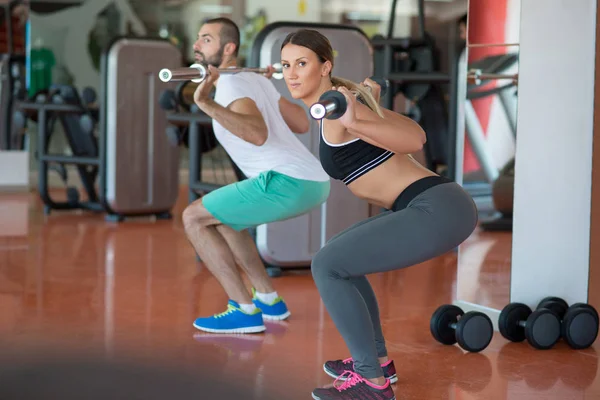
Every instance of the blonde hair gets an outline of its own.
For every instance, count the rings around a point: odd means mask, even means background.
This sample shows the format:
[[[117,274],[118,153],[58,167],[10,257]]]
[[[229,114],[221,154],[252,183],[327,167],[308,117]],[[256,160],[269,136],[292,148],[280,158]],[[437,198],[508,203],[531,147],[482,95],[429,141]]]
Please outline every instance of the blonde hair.
[[[346,79],[334,76],[331,76],[332,84],[336,87],[345,87],[359,99],[363,100],[369,108],[375,112],[382,118],[384,117],[383,113],[378,103],[373,96],[369,88],[365,86]]]

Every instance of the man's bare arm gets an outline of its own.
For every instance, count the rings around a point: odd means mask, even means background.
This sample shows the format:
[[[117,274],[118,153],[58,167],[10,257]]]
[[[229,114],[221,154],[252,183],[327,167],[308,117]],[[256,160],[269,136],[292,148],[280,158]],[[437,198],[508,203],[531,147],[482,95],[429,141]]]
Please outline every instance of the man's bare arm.
[[[280,111],[286,123],[291,130],[295,133],[306,133],[310,127],[308,118],[305,110],[299,105],[291,102],[282,96],[279,101],[279,105]]]
[[[253,100],[246,98],[238,99],[229,104],[226,108],[217,103],[213,99],[207,98],[197,103],[200,109],[230,132],[244,140],[255,145],[260,146],[267,140],[268,134],[268,130],[263,117],[260,111]]]

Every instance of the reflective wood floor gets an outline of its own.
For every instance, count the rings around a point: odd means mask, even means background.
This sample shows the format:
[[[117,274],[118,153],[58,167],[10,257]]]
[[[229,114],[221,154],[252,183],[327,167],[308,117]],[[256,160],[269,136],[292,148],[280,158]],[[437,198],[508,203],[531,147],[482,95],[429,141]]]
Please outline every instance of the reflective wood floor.
[[[0,367],[4,370],[45,360],[56,362],[75,356],[101,360],[131,362],[141,366],[161,368],[163,377],[189,374],[206,390],[224,377],[230,389],[239,385],[245,399],[309,399],[313,387],[331,385],[333,381],[323,372],[322,363],[327,359],[348,357],[346,348],[321,303],[308,270],[290,271],[275,281],[276,289],[284,296],[293,314],[287,323],[269,324],[266,334],[239,336],[205,335],[194,330],[191,323],[198,316],[224,311],[226,296],[203,266],[197,262],[184,236],[180,215],[187,199],[183,190],[172,220],[162,221],[139,219],[118,224],[107,223],[100,214],[59,212],[45,217],[37,194],[0,194]],[[398,399],[600,399],[600,384],[598,380],[598,345],[583,351],[572,351],[562,342],[550,351],[536,351],[525,343],[510,344],[496,333],[491,345],[480,354],[466,354],[457,346],[446,347],[435,342],[429,332],[429,318],[438,305],[452,302],[456,295],[457,255],[453,253],[409,269],[369,277],[380,300],[381,315],[391,357],[395,360],[400,381],[394,386]],[[473,301],[501,309],[508,300],[511,234],[475,233],[461,249],[461,265],[469,271],[461,284]],[[181,394],[185,384],[170,384],[173,396],[160,398],[208,398],[199,393]],[[56,366],[48,369],[63,378],[66,386],[85,383]],[[0,371],[0,398],[11,399],[2,395],[5,376]],[[48,390],[36,381],[40,391]],[[11,379],[13,386],[22,381]]]

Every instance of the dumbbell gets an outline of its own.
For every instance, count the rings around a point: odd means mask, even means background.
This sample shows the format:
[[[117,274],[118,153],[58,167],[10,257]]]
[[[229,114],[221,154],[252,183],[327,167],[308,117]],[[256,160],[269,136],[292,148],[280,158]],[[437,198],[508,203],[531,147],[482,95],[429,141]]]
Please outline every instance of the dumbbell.
[[[460,347],[467,351],[476,353],[485,349],[491,341],[493,336],[493,325],[491,320],[486,314],[476,311],[472,311],[465,313],[460,307],[453,305],[441,305],[433,314],[430,323],[430,330],[433,337],[439,342],[446,345],[453,345],[457,342]]]
[[[84,106],[89,108],[96,104],[97,97],[96,92],[93,88],[89,87],[85,87],[82,91],[81,99]]]
[[[183,137],[183,133],[182,133],[180,128],[170,124],[168,124],[166,129],[166,133],[168,141],[171,146],[176,147],[180,146],[182,143]]]
[[[521,303],[512,303],[504,307],[500,314],[498,323],[500,332],[503,337],[513,342],[521,342],[526,339],[530,345],[537,349],[544,350],[552,348],[560,339],[561,333],[561,325],[559,316],[552,310],[548,308],[539,308],[532,312],[531,308],[525,304]]]
[[[346,111],[347,107],[346,100],[343,94],[336,90],[329,90],[322,94],[317,102],[310,107],[309,111],[312,118],[316,120],[320,120],[324,118],[331,119],[339,119]],[[381,87],[380,96],[383,97],[388,89],[389,83],[386,79],[371,77],[370,79],[376,82]]]
[[[575,303],[569,307],[566,301],[557,297],[546,297],[540,301],[537,308],[548,308],[554,310],[561,321],[561,336],[572,349],[584,349],[590,347],[595,341],[597,337],[599,328],[599,320],[598,313],[593,306],[585,303]]]

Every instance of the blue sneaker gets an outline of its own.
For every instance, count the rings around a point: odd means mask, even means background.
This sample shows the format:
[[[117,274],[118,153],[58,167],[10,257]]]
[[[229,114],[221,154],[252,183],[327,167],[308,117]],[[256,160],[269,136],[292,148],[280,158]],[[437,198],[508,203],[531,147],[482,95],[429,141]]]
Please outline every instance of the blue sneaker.
[[[265,320],[284,320],[288,318],[291,314],[286,305],[283,299],[279,297],[271,304],[267,304],[263,302],[256,297],[256,290],[252,288],[253,299],[252,300],[256,307],[262,310],[262,315]]]
[[[210,317],[199,318],[194,321],[193,326],[200,330],[213,333],[258,333],[266,330],[263,320],[261,309],[257,309],[251,314],[247,314],[240,308],[238,303],[229,299],[227,310],[222,313],[214,315]]]

